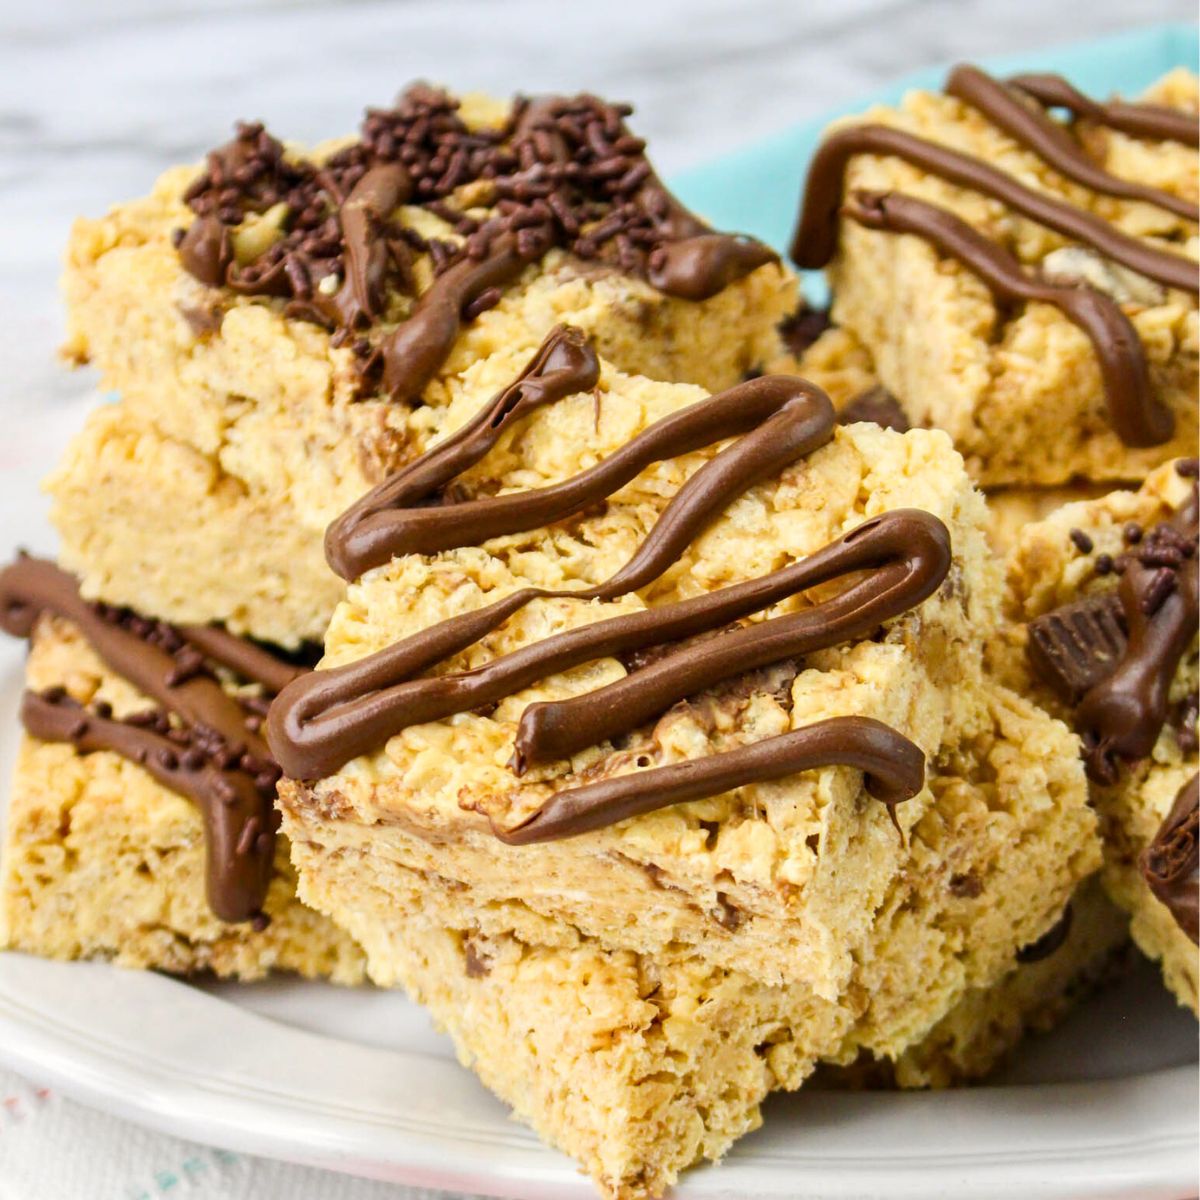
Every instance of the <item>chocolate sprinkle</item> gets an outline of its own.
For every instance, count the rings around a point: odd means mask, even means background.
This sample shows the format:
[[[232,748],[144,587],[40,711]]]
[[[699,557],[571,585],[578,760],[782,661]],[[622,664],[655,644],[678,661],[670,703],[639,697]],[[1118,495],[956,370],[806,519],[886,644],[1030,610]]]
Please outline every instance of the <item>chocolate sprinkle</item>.
[[[458,113],[458,101],[426,84],[411,86],[390,110],[368,110],[357,140],[321,164],[291,160],[259,124],[239,126],[234,141],[208,155],[207,167],[184,195],[197,217],[178,243],[183,267],[205,285],[284,299],[287,315],[327,326],[341,346],[357,331],[354,353],[366,387],[379,385],[395,399],[414,402],[444,360],[461,325],[499,302],[503,289],[554,245],[642,278],[666,294],[694,301],[707,299],[777,256],[753,239],[714,232],[681,205],[657,177],[645,156],[645,144],[625,127],[631,108],[586,95],[517,100],[503,128],[470,131]],[[246,216],[283,211],[274,239],[249,263],[235,262],[231,232]],[[421,205],[448,222],[464,240],[425,239],[395,222],[395,212],[403,204]],[[416,297],[412,253],[429,253],[436,277],[433,288]],[[449,202],[468,183],[477,187],[471,202],[490,210],[480,221]],[[396,303],[407,295],[417,302],[406,315]]]
[[[1080,529],[1076,528],[1071,530],[1069,535],[1071,541],[1082,554],[1090,554],[1094,548],[1094,543],[1091,537]]]

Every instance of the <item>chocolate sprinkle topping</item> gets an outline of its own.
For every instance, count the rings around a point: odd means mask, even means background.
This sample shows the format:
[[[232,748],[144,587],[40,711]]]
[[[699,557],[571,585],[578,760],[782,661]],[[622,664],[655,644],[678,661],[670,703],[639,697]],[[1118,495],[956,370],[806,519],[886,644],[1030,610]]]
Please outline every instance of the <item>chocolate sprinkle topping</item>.
[[[1194,775],[1180,790],[1171,809],[1151,844],[1139,859],[1143,876],[1154,895],[1170,910],[1177,923],[1193,943],[1200,943],[1200,821],[1197,814],[1200,801],[1200,776]]]
[[[1094,548],[1094,543],[1090,536],[1086,534],[1083,530],[1076,528],[1071,530],[1069,535],[1070,539],[1077,549],[1083,554],[1090,554]]]
[[[208,665],[210,660],[270,689],[304,673],[270,656],[265,650],[212,627],[176,627],[121,608],[83,601],[73,578],[49,561],[23,556],[0,572],[0,627],[14,636],[31,638],[42,612],[55,613],[75,625],[107,666],[154,700],[160,708],[115,720],[111,706],[101,701],[87,710],[68,697],[63,687],[25,694],[21,719],[33,737],[73,743],[82,754],[109,749],[139,764],[167,787],[197,804],[205,821],[208,901],[214,914],[226,922],[263,922],[262,906],[271,875],[277,819],[273,806],[280,771],[260,737],[249,727],[245,708],[225,691]]]
[[[1090,778],[1106,785],[1116,781],[1119,761],[1148,756],[1170,714],[1169,690],[1179,663],[1196,635],[1198,622],[1197,495],[1194,486],[1188,500],[1171,518],[1152,527],[1113,565],[1121,580],[1113,591],[1076,601],[1030,622],[1027,652],[1035,672],[1075,709],[1075,720],[1083,738],[1085,760]]]
[[[444,360],[464,320],[471,320],[500,301],[502,290],[554,245],[641,277],[666,294],[700,302],[777,257],[753,239],[715,232],[682,206],[657,177],[645,156],[645,144],[625,127],[630,108],[588,95],[517,100],[503,128],[470,131],[459,115],[457,101],[424,83],[408,88],[392,110],[368,110],[359,140],[320,164],[290,160],[259,124],[241,125],[233,142],[213,152],[184,197],[197,217],[178,242],[182,264],[203,284],[287,300],[287,315],[323,324],[341,345],[357,333],[355,356],[365,380],[398,400],[414,401]],[[236,263],[231,232],[251,214],[275,214],[278,234],[251,262]],[[396,209],[405,204],[422,205],[451,225],[463,242],[423,238],[395,221]],[[412,255],[429,253],[436,278],[432,288],[416,297]],[[471,183],[471,204],[489,210],[479,219],[455,206],[456,192]],[[404,316],[396,302],[406,295],[416,302]]]
[[[682,601],[573,629],[511,652],[471,671],[425,677],[421,673],[477,642],[537,597],[613,599],[644,587],[662,575],[709,522],[735,497],[829,440],[835,421],[828,397],[803,380],[778,376],[752,380],[661,419],[598,465],[557,486],[461,503],[427,504],[458,474],[481,459],[510,421],[540,404],[594,386],[595,356],[579,332],[561,328],[551,334],[516,383],[503,391],[463,430],[394,476],[329,529],[329,559],[350,576],[385,553],[430,553],[536,527],[584,511],[623,486],[651,463],[736,438],[683,484],[631,560],[610,579],[582,591],[523,588],[478,611],[462,614],[348,665],[317,672],[286,687],[270,710],[267,736],[288,774],[308,779],[329,775],[407,727],[490,705],[549,675],[602,658],[670,647],[612,685],[570,699],[529,705],[518,724],[512,767],[519,776],[533,762],[566,758],[591,745],[626,734],[685,698],[741,674],[875,632],[882,623],[913,608],[939,587],[951,566],[948,533],[932,514],[902,509],[873,518],[802,561],[757,579]],[[863,768],[871,791],[890,807],[922,787],[924,759],[917,747],[879,722],[841,717],[710,758],[608,779],[557,793],[519,828],[496,831],[507,842],[566,837],[669,804],[835,762]],[[802,611],[746,625],[737,623],[791,595],[848,575],[854,580],[839,594]],[[729,627],[718,639],[697,636]]]

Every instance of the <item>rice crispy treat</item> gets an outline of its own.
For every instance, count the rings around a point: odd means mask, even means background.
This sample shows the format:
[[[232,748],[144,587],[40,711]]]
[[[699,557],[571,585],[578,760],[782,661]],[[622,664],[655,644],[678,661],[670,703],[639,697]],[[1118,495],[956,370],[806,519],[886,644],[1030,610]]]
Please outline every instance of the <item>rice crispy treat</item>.
[[[369,112],[359,139],[286,150],[258,126],[246,126],[203,165],[171,168],[146,196],[75,224],[64,279],[71,360],[93,363],[122,405],[93,419],[49,484],[65,565],[81,577],[86,594],[179,621],[223,621],[232,629],[284,645],[320,638],[341,589],[320,560],[320,541],[328,522],[387,474],[445,432],[455,397],[473,388],[473,365],[500,351],[532,352],[549,329],[564,319],[592,332],[605,356],[628,371],[718,389],[731,385],[779,352],[778,322],[798,305],[795,278],[758,242],[711,232],[670,198],[622,122],[627,109],[586,97],[510,105],[470,97],[461,102],[419,86],[402,95],[394,110]],[[174,514],[144,503],[177,469],[209,515],[200,553],[178,538]],[[98,492],[114,514],[134,514],[138,546],[93,506]]]
[[[25,733],[22,738],[9,797],[0,887],[0,945],[54,959],[101,958],[126,966],[186,974],[205,971],[252,981],[278,969],[352,985],[364,979],[363,955],[345,933],[295,898],[296,879],[285,838],[276,840],[271,880],[261,909],[268,921],[225,922],[215,915],[206,892],[206,835],[199,808],[130,758],[109,749],[80,754],[70,742],[47,741]],[[145,710],[152,702],[102,661],[71,621],[43,614],[34,633],[25,679],[31,692],[43,695],[60,688],[87,712],[110,704],[114,720]]]
[[[514,776],[508,765],[521,715],[530,702],[564,699],[628,677],[627,668],[613,656],[536,682],[498,704],[405,728],[335,771],[295,762],[272,733],[272,747],[287,772],[305,783],[286,787],[285,808],[295,833],[334,855],[368,856],[469,886],[472,913],[483,931],[554,943],[579,931],[612,946],[654,953],[675,941],[770,982],[797,976],[836,992],[891,874],[902,869],[907,855],[886,806],[864,797],[861,772],[839,767],[749,787],[532,848],[505,844],[492,829],[516,828],[545,801],[573,783],[602,782],[638,769],[707,756],[837,715],[882,720],[931,755],[984,720],[979,695],[981,634],[996,618],[997,584],[981,530],[983,505],[944,434],[931,430],[903,435],[861,423],[833,431],[825,445],[734,499],[654,582],[616,599],[537,599],[465,653],[437,668],[474,667],[552,634],[702,596],[800,560],[876,514],[913,507],[942,519],[953,555],[943,583],[919,607],[887,625],[886,633],[752,672],[670,708],[658,720]],[[638,550],[667,504],[713,457],[709,446],[649,466],[603,504],[541,532],[511,534],[437,553],[400,555],[354,583],[326,633],[324,668],[345,668],[454,616],[475,612],[528,584],[572,590],[607,579]],[[487,456],[453,482],[460,500],[553,486],[615,456],[662,420],[693,417],[708,400],[700,389],[656,383],[601,367],[596,388],[569,395],[515,420]],[[901,829],[917,823],[930,797],[925,793],[893,809]],[[809,609],[812,596],[779,600],[770,615]],[[712,401],[744,408],[740,391]],[[822,869],[822,853],[838,865]]]
[[[798,357],[777,360],[777,369],[796,373],[818,384],[829,394],[844,424],[867,419],[902,431],[912,426],[907,412],[879,381],[870,353],[848,329],[832,325],[800,350]],[[1014,486],[987,489],[988,540],[996,552],[1007,555],[1024,526],[1039,520],[1069,502],[1099,497],[1110,491],[1112,485],[1078,480],[1056,486]]]
[[[1114,901],[1131,914],[1133,940],[1150,957],[1161,962],[1167,986],[1183,1004],[1197,1010],[1198,954],[1196,944],[1197,865],[1195,812],[1197,658],[1195,596],[1195,513],[1188,534],[1186,512],[1195,495],[1195,459],[1159,467],[1138,490],[1115,491],[1100,499],[1071,504],[1023,531],[1009,561],[1006,599],[1011,625],[990,652],[1002,676],[1079,729],[1092,778],[1091,789],[1100,818],[1105,854],[1104,883]],[[1147,590],[1163,572],[1177,574],[1170,591],[1144,621],[1152,640],[1177,619],[1176,662],[1169,657],[1145,673],[1162,688],[1161,702],[1137,704],[1135,712],[1156,708],[1162,719],[1137,730],[1141,742],[1114,725],[1097,724],[1098,694],[1119,664],[1136,661],[1122,587],[1128,587],[1148,608]],[[1162,557],[1165,535],[1186,557]],[[1161,534],[1161,523],[1171,521],[1185,531],[1178,536]],[[1069,660],[1062,666],[1057,647],[1070,644]]]
[[[1044,76],[1005,86],[972,68],[957,68],[942,93],[910,92],[897,109],[880,107],[832,127],[815,166],[792,254],[803,267],[828,266],[834,322],[865,347],[883,385],[900,401],[912,424],[949,431],[974,477],[985,487],[1141,479],[1157,464],[1193,450],[1197,439],[1197,227],[1196,76],[1179,69],[1159,81],[1143,99],[1173,112],[1127,105],[1098,106],[1077,95],[1049,97],[1070,85]],[[1130,110],[1174,129],[1175,141],[1155,128],[1127,133]],[[1030,122],[1051,147],[1036,152],[1010,131]],[[1075,108],[1078,118],[1067,123],[1049,113],[1060,104]],[[1119,434],[1113,424],[1123,411],[1132,431]],[[1032,218],[1048,199],[1057,211]],[[961,156],[946,164],[944,150]]]
[[[771,1090],[798,1088],[820,1062],[849,1063],[865,1053],[900,1061],[896,1072],[906,1085],[923,1086],[970,1078],[990,1068],[1025,1028],[1051,1020],[1124,935],[1123,923],[1081,895],[1066,943],[1054,934],[1073,888],[1098,862],[1084,784],[1066,728],[1011,692],[988,688],[986,726],[933,768],[925,813],[909,829],[909,868],[892,876],[871,916],[865,947],[841,985],[830,995],[808,982],[770,985],[674,944],[658,955],[608,947],[567,924],[547,940],[485,929],[490,902],[464,884],[400,864],[384,854],[314,842],[289,793],[287,822],[305,901],[332,915],[364,946],[372,979],[384,986],[403,985],[454,1038],[460,1058],[544,1138],[579,1159],[604,1195],[622,1200],[661,1195],[688,1164],[721,1157],[736,1138],[760,1125],[760,1103]],[[551,933],[548,922],[530,910],[526,921],[509,916],[511,928]],[[983,990],[994,987],[1003,1003],[989,1003]]]
[[[1008,1058],[1026,1035],[1050,1032],[1086,997],[1123,970],[1128,960],[1129,918],[1109,900],[1096,874],[1083,881],[1070,901],[1070,916],[1043,937],[1040,954],[1031,948],[1020,955],[1017,966],[992,986],[971,988],[924,1037],[892,1059],[865,1054],[849,1065],[820,1071],[820,1086],[853,1087],[945,1088],[984,1079]]]

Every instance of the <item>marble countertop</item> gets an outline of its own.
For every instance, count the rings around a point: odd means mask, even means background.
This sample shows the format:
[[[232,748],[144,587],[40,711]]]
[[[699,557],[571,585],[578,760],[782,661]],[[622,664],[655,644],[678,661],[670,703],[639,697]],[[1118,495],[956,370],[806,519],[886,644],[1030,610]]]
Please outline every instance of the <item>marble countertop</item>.
[[[411,78],[424,77],[463,90],[514,91],[589,90],[636,104],[635,124],[665,175],[808,117],[922,66],[1095,36],[1135,24],[1195,20],[1195,0],[1091,0],[1081,22],[1079,5],[1023,0],[618,0],[588,5],[551,0],[55,0],[40,4],[0,2],[0,323],[0,471],[13,477],[24,500],[0,514],[0,555],[18,544],[51,551],[54,543],[37,485],[95,397],[88,372],[68,372],[55,358],[63,327],[56,292],[59,259],[71,219],[145,192],[159,171],[172,163],[197,159],[241,117],[264,119],[275,132],[308,142],[351,130],[364,104],[386,102]]]
[[[28,502],[0,516],[3,545],[54,546],[37,484],[78,422],[91,382],[88,372],[67,373],[54,357],[63,330],[56,292],[59,257],[73,216],[101,212],[112,202],[142,194],[166,165],[199,158],[241,118],[263,118],[277,133],[314,141],[354,128],[363,104],[388,101],[405,81],[419,77],[492,92],[589,89],[637,105],[636,123],[665,175],[801,120],[921,66],[1079,39],[1140,23],[1194,19],[1194,0],[1092,0],[1082,26],[1078,6],[1024,0],[610,0],[602,5],[540,0],[62,0],[39,4],[0,3],[0,378],[0,411],[11,434],[0,446],[0,470],[19,473]]]
[[[159,171],[172,163],[197,159],[243,117],[264,119],[273,130],[301,140],[316,140],[353,129],[364,104],[388,101],[405,81],[419,77],[492,92],[588,89],[636,104],[636,127],[648,137],[658,166],[666,175],[817,113],[921,66],[1097,35],[1137,23],[1193,19],[1194,0],[1092,0],[1082,27],[1077,6],[1022,0],[611,0],[601,5],[548,0],[292,0],[59,0],[39,5],[0,3],[0,149],[0,409],[13,435],[0,444],[0,470],[20,472],[29,501],[0,518],[5,547],[19,541],[42,550],[54,545],[36,485],[77,423],[91,380],[87,372],[67,373],[54,357],[63,329],[56,291],[59,259],[71,219],[145,192]]]

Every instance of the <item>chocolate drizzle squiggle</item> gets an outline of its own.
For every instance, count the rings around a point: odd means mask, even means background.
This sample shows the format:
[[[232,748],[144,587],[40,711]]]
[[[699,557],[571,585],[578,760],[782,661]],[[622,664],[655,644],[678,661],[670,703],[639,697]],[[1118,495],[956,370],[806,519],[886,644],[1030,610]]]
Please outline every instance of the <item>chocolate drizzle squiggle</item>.
[[[1200,145],[1200,122],[1195,115],[1159,105],[1118,101],[1098,102],[1080,92],[1060,75],[1030,73],[1013,76],[1007,81],[1009,85],[1020,90],[1045,107],[1064,108],[1077,117],[1085,117],[1097,123],[1138,138],[1175,141],[1195,147]]]
[[[834,132],[814,156],[791,248],[792,258],[803,268],[827,267],[836,250],[839,215],[844,214],[872,227],[916,234],[976,272],[1001,300],[1042,300],[1055,304],[1090,337],[1100,362],[1111,422],[1122,442],[1135,447],[1160,445],[1174,434],[1174,417],[1152,391],[1145,357],[1134,329],[1116,304],[1092,288],[1068,289],[1026,275],[1019,262],[1000,247],[989,248],[985,240],[957,217],[935,205],[891,195],[843,207],[846,168],[856,154],[896,156],[944,180],[1001,201],[1010,208],[1163,285],[1195,293],[1200,292],[1200,267],[1191,259],[1162,250],[1127,235],[1093,214],[1033,189],[983,161],[898,129],[876,124],[860,124]],[[1061,174],[1101,193],[1145,201],[1194,221],[1197,207],[1159,190],[1117,178],[1092,163],[1060,126],[1022,102],[1012,89],[971,67],[958,67],[951,75],[946,90],[974,107]],[[1038,93],[1084,102],[1063,80],[1048,84],[1038,76]]]
[[[518,726],[513,766],[518,775],[534,760],[563,756],[633,729],[682,698],[746,672],[872,632],[932,594],[948,572],[950,555],[946,528],[930,514],[905,509],[875,517],[805,560],[766,576],[683,601],[569,630],[465,672],[417,678],[423,672],[478,641],[536,598],[614,599],[656,580],[730,500],[831,438],[835,418],[827,396],[801,379],[774,377],[755,379],[662,419],[594,468],[553,488],[481,501],[397,510],[380,504],[416,505],[481,458],[515,417],[595,379],[596,365],[579,334],[559,328],[550,337],[515,384],[503,391],[460,434],[424,456],[354,509],[330,534],[331,561],[362,564],[381,552],[432,552],[542,525],[611,495],[651,463],[737,436],[681,486],[633,557],[610,579],[581,591],[526,587],[482,609],[451,618],[357,662],[323,671],[289,685],[271,707],[267,736],[285,771],[298,778],[325,777],[406,727],[490,705],[549,675],[612,655],[663,647],[721,629],[815,585],[861,571],[872,572],[829,600],[797,613],[727,630],[715,639],[671,649],[617,683],[572,700],[528,706]],[[638,773],[635,781],[611,780],[557,794],[528,831],[501,830],[500,836],[521,840],[568,836],[656,806],[643,798],[647,790],[688,798],[791,772],[782,763],[871,762],[878,794],[890,804],[922,786],[910,768],[917,748],[893,755],[894,774],[878,764],[876,752],[888,741],[871,723],[846,718],[705,761]],[[369,521],[387,519],[354,545]]]
[[[249,921],[265,929],[262,907],[271,876],[274,853],[275,818],[269,802],[264,806],[263,796],[252,778],[244,772],[222,770],[209,759],[190,765],[180,746],[162,733],[88,711],[71,701],[27,691],[22,698],[21,715],[23,725],[32,736],[48,741],[69,742],[81,753],[113,751],[138,764],[166,787],[196,803],[204,823],[206,854],[206,891],[213,914],[227,922]]]
[[[202,670],[182,670],[180,659],[120,622],[108,619],[81,597],[73,578],[50,562],[24,556],[0,572],[0,627],[14,636],[30,638],[41,613],[50,612],[71,621],[109,667],[169,712],[176,714],[194,737],[177,741],[149,728],[110,719],[110,714],[82,710],[64,697],[28,696],[23,710],[35,736],[71,741],[84,750],[110,749],[129,754],[174,790],[198,803],[207,828],[207,872],[209,904],[223,921],[259,921],[274,858],[274,791],[278,773],[264,741],[247,727],[247,713],[213,676]],[[266,651],[245,644],[235,651],[230,635],[200,626],[177,632],[203,654],[269,686],[296,677],[296,670],[285,664],[268,665]]]
[[[1032,107],[1011,88],[975,67],[962,65],[950,72],[945,88],[946,93],[974,107],[991,122],[1063,176],[1099,194],[1149,203],[1191,221],[1200,221],[1200,206],[1163,190],[1112,175],[1088,158],[1067,131],[1037,108]]]
[[[1170,686],[1182,657],[1196,636],[1200,598],[1197,545],[1198,529],[1197,493],[1194,486],[1189,499],[1167,524],[1190,542],[1191,554],[1179,561],[1171,590],[1152,605],[1158,578],[1166,568],[1132,556],[1117,587],[1128,641],[1126,650],[1113,672],[1087,692],[1076,709],[1076,723],[1085,740],[1085,759],[1089,774],[1102,784],[1116,780],[1115,758],[1130,760],[1150,754],[1168,716]]]
[[[990,196],[1017,212],[1061,234],[1089,246],[1105,256],[1162,285],[1195,294],[1200,290],[1200,267],[1193,259],[1158,249],[1124,233],[1093,214],[1028,187],[981,160],[893,127],[863,123],[836,131],[823,142],[812,161],[799,222],[791,246],[791,258],[804,269],[826,267],[836,251],[838,220],[843,204],[845,171],[850,159],[861,154],[898,157],[956,185]]]
[[[1193,943],[1200,943],[1200,776],[1194,775],[1178,792],[1172,807],[1151,844],[1140,858],[1139,866],[1151,891],[1170,911],[1177,923]]]
[[[496,833],[507,844],[524,845],[575,836],[678,803],[722,793],[750,782],[771,781],[823,766],[848,765],[865,772],[867,790],[887,806],[895,822],[894,805],[915,795],[923,787],[925,759],[918,747],[887,725],[869,718],[847,717],[828,719],[730,751],[647,771],[641,771],[558,792],[521,825]]]
[[[1125,444],[1137,447],[1158,445],[1170,438],[1174,428],[1174,414],[1154,395],[1141,342],[1127,316],[1112,298],[1096,289],[1054,284],[1027,274],[1015,257],[948,210],[904,194],[855,192],[846,205],[845,214],[869,228],[914,234],[925,239],[942,253],[963,263],[1003,301],[1040,301],[1054,305],[1090,338],[1100,367],[1112,427]]]
[[[589,340],[576,329],[562,325],[553,329],[519,377],[446,440],[371,490],[329,526],[325,540],[327,562],[340,577],[350,581],[401,553],[434,551],[482,541],[514,528],[484,515],[511,510],[512,501],[496,500],[434,508],[417,507],[464,471],[481,460],[513,423],[539,407],[596,386],[599,378],[599,363]],[[566,515],[566,510],[541,511],[532,522],[538,524]],[[519,497],[523,512],[528,510],[528,497]]]
[[[307,672],[306,668],[297,666],[277,657],[267,650],[216,625],[184,625],[176,627],[181,636],[205,656],[246,679],[260,684],[268,692],[276,694],[292,681]]]

